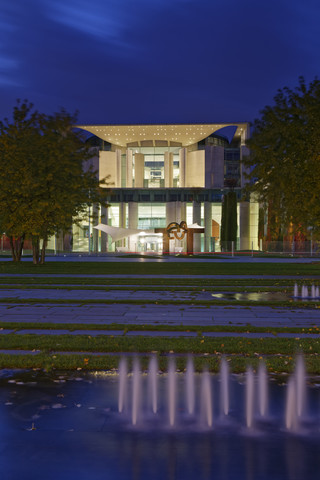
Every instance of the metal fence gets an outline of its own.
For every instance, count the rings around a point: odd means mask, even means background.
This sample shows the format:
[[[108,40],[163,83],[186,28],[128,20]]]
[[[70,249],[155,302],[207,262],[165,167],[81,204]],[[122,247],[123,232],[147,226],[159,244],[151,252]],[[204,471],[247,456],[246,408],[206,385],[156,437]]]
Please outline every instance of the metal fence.
[[[258,244],[255,242],[251,242],[250,248],[244,249],[240,249],[239,242],[225,242],[222,248],[217,244],[215,251],[208,252],[204,251],[194,252],[195,255],[227,255],[234,256],[238,255],[257,256],[265,256],[314,257],[320,257],[320,241],[305,241],[301,242],[291,241],[268,241],[260,240]],[[142,252],[121,252],[118,248],[116,252],[98,252],[81,250],[77,251],[65,250],[58,250],[46,249],[46,255],[51,256],[98,256],[118,255],[132,253],[142,254],[155,253],[161,254],[161,252],[146,251]],[[10,248],[0,248],[0,256],[11,256]],[[23,256],[28,256],[32,255],[32,249],[23,249]],[[173,255],[187,253],[174,251],[170,253]]]

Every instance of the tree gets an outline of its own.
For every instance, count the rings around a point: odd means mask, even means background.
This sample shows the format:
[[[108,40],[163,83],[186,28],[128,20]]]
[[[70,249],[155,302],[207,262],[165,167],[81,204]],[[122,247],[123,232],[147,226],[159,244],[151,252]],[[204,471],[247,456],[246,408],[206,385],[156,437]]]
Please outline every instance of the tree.
[[[223,250],[229,250],[231,242],[235,242],[237,238],[237,200],[236,193],[233,189],[223,196],[222,208],[221,229],[221,233],[220,237],[221,245]]]
[[[276,231],[281,231],[284,226],[294,225],[296,229],[306,230],[307,227],[312,227],[316,230],[320,231],[320,204],[319,200],[320,182],[320,171],[319,164],[320,156],[320,83],[318,79],[313,80],[308,86],[301,76],[298,87],[293,90],[287,87],[280,89],[274,99],[274,105],[265,107],[261,112],[261,118],[255,120],[253,134],[247,143],[250,150],[250,156],[244,159],[244,164],[251,169],[249,176],[251,183],[248,189],[257,193],[259,202],[269,209],[270,217],[272,216]]]
[[[102,188],[95,172],[91,170],[84,171],[83,165],[92,155],[89,148],[73,127],[76,122],[76,115],[71,115],[63,110],[50,116],[34,111],[32,103],[19,101],[13,112],[13,122],[6,119],[0,123],[0,225],[9,237],[14,261],[20,261],[24,238],[32,238],[34,263],[39,263],[39,246],[42,239],[41,263],[44,263],[46,243],[49,236],[69,229],[73,221],[79,220],[87,208],[88,203],[101,203],[106,205],[106,189]]]

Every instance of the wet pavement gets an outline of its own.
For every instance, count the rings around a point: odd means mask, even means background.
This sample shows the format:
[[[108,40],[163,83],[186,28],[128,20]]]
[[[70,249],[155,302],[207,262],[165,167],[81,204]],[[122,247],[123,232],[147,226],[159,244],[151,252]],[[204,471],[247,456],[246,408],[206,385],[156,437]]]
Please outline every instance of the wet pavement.
[[[207,306],[187,304],[183,305],[136,304],[92,304],[88,305],[74,304],[63,305],[49,304],[37,304],[33,305],[27,304],[17,305],[0,303],[0,322],[40,322],[62,324],[66,323],[101,324],[108,324],[112,323],[154,325],[160,324],[167,325],[232,325],[275,326],[286,327],[315,325],[320,326],[320,308],[292,308],[261,306],[233,306],[211,305]]]

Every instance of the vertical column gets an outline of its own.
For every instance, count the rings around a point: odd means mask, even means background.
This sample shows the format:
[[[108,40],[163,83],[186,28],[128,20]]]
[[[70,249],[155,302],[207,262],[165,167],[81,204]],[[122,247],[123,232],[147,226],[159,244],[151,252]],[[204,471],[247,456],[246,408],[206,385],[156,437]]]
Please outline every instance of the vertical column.
[[[204,236],[204,251],[207,252],[211,252],[211,245],[212,225],[212,206],[211,202],[206,201],[205,203],[204,201],[204,225],[205,229]]]
[[[97,253],[98,251],[99,231],[98,229],[92,228],[92,243],[91,248],[94,253]],[[96,226],[99,222],[99,208],[97,204],[94,204],[92,208],[93,210],[92,227]]]
[[[187,224],[187,219],[186,206],[186,202],[179,202],[181,206],[180,207],[180,221],[185,221]]]
[[[119,205],[119,227],[122,228],[126,228],[126,204],[125,202],[121,202]],[[121,241],[120,239],[121,245],[121,246],[125,246],[126,239],[122,239]]]
[[[126,186],[127,188],[131,188],[133,184],[133,154],[132,150],[128,149],[127,148],[126,155]]]
[[[143,188],[144,184],[144,155],[140,153],[136,153],[135,156],[135,188]]]
[[[205,146],[205,188],[223,188],[224,184],[224,148],[220,146]]]
[[[133,229],[137,229],[138,227],[138,203],[136,202],[129,202],[128,205],[128,227]],[[137,251],[137,247],[136,243],[137,241],[137,237],[133,236],[135,237],[130,237],[128,238],[129,250],[133,252]]]
[[[250,214],[250,246],[254,245],[253,246],[254,249],[257,250],[259,249],[258,235],[259,221],[259,203],[257,202],[252,201],[249,208]]]
[[[181,148],[179,151],[179,184],[180,188],[184,188],[186,185],[186,171],[187,153],[187,149],[185,148]]]
[[[108,236],[105,232],[101,231],[101,252],[104,253],[108,251],[108,244],[107,246],[108,240]],[[108,208],[104,207],[101,207],[101,224],[107,225],[108,223]]]
[[[171,152],[165,152],[164,157],[164,170],[165,188],[172,188],[173,186],[173,153]]]
[[[173,222],[176,222],[176,202],[167,202],[166,205],[166,227],[169,223]],[[165,248],[168,248],[169,253],[170,252],[174,250],[175,242],[175,240],[169,240],[167,244],[166,245],[165,239],[166,233],[164,233],[164,242],[163,240],[164,247],[164,251],[166,251]]]
[[[176,202],[167,202],[166,205],[166,227],[169,223],[177,221],[176,220]]]
[[[121,150],[117,149],[116,152],[116,183],[115,187],[120,188],[121,188]]]
[[[196,224],[201,225],[201,202],[195,201],[193,201],[193,223],[198,223]],[[199,234],[195,234],[193,241],[193,246],[194,252],[200,252],[201,248],[201,238]]]
[[[176,216],[175,214],[176,219],[175,221],[180,224],[182,220],[183,221],[186,221],[186,214],[185,216],[186,210],[186,206],[185,202],[177,201],[176,204]],[[186,250],[186,235],[184,240],[181,240],[175,239],[175,247],[179,248],[178,252],[182,251],[182,252]],[[183,248],[182,249],[182,250],[179,249]]]
[[[250,202],[240,202],[240,230],[239,228],[240,236],[240,250],[248,250],[251,248],[250,245]]]

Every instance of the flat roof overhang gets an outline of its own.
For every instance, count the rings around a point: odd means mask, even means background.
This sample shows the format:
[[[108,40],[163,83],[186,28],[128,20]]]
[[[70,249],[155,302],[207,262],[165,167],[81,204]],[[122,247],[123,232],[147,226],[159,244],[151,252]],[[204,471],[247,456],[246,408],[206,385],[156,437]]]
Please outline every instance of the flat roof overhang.
[[[232,126],[236,127],[234,137],[241,137],[243,134],[246,139],[248,136],[247,132],[249,127],[249,122],[237,122],[235,123],[203,124],[180,124],[126,125],[77,125],[77,128],[81,128],[110,143],[121,147],[125,147],[129,144],[136,142],[155,140],[164,140],[182,145],[186,147],[199,142],[214,133],[223,128]]]

